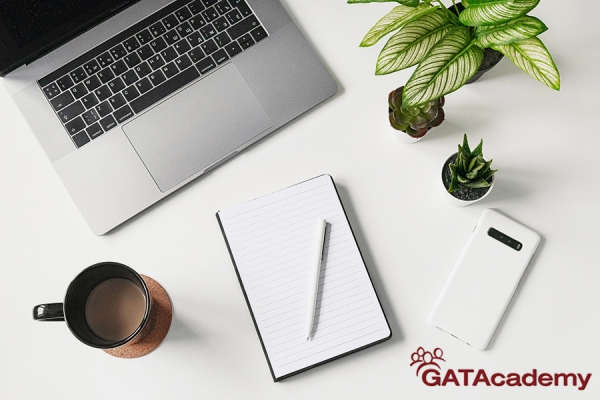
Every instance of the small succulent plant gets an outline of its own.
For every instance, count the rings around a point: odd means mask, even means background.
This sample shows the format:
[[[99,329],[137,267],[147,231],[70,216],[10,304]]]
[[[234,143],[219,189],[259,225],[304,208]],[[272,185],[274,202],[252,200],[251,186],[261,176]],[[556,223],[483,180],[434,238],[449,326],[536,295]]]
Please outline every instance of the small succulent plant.
[[[481,140],[478,146],[471,152],[466,133],[463,139],[463,145],[458,144],[458,152],[455,162],[449,165],[451,172],[452,179],[448,191],[450,193],[454,192],[461,186],[469,188],[482,188],[489,187],[491,183],[490,179],[497,170],[490,169],[493,160],[485,161],[482,151],[483,141]]]
[[[430,101],[423,105],[415,107],[405,108],[402,101],[404,86],[390,92],[388,99],[389,107],[389,120],[393,128],[404,132],[414,138],[421,138],[433,127],[439,126],[443,122],[445,115],[443,108],[445,101],[444,97]]]

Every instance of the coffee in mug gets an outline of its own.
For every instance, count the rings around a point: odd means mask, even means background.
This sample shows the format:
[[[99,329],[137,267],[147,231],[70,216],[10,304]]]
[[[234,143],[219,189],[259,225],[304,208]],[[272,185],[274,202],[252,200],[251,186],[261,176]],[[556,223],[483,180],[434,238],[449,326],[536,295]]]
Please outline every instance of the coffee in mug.
[[[104,262],[89,267],[84,270],[72,281],[67,290],[63,303],[55,303],[43,304],[34,307],[33,314],[34,320],[49,321],[64,320],[75,337],[89,346],[106,349],[112,349],[135,341],[144,336],[144,329],[148,323],[152,305],[150,293],[145,281],[139,274],[129,267],[115,262]]]

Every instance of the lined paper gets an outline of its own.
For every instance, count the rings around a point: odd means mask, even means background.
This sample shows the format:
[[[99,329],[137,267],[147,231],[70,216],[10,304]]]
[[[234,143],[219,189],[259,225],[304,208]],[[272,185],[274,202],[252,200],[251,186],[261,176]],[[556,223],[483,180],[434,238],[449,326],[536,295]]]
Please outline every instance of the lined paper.
[[[275,379],[279,378],[390,337],[390,331],[331,178],[324,175],[218,213],[221,224]],[[311,263],[319,240],[315,227],[316,219],[325,219],[328,224],[320,277],[312,341],[306,341],[305,329],[309,300]]]

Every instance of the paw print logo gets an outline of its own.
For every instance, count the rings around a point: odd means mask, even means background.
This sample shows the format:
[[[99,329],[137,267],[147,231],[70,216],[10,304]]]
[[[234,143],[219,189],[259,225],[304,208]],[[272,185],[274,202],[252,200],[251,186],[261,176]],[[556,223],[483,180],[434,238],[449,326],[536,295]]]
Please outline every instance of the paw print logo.
[[[433,352],[425,351],[423,347],[419,347],[411,356],[411,362],[410,366],[417,365],[416,375],[418,376],[421,369],[426,366],[432,366],[437,367],[438,371],[441,368],[437,362],[438,361],[445,361],[443,358],[443,352],[440,348],[436,348]]]

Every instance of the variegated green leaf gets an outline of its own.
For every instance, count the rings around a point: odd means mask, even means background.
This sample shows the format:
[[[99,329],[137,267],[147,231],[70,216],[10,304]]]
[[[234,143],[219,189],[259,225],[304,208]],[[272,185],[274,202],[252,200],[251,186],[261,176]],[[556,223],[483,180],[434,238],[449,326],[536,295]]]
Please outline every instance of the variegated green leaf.
[[[460,14],[459,18],[462,23],[469,26],[494,25],[512,20],[522,16],[536,7],[540,0],[468,0],[464,11]]]
[[[421,4],[416,7],[411,7],[400,5],[394,8],[374,25],[364,37],[360,45],[362,47],[367,47],[376,44],[382,37],[406,24],[416,18],[429,13],[433,12],[438,9],[427,4]]]
[[[471,182],[465,183],[464,182],[464,186],[471,188],[481,188],[488,187],[491,185],[484,179],[482,178]]]
[[[465,84],[477,71],[483,59],[483,50],[472,42],[468,27],[454,27],[434,46],[421,62],[406,84],[403,93],[403,107],[414,107],[433,100],[456,90]]]
[[[509,58],[513,63],[539,81],[551,88],[556,90],[560,90],[560,74],[550,54],[540,39],[535,38],[528,39],[494,47],[493,48],[501,52]],[[404,91],[404,96],[406,96],[406,87]]]
[[[500,25],[490,26],[479,26],[475,28],[474,34],[477,45],[484,48],[505,44],[534,37],[542,33],[548,29],[544,23],[535,17],[524,16]]]
[[[410,67],[418,63],[429,51],[450,29],[453,26],[449,18],[447,13],[441,10],[438,10],[432,13],[427,14],[413,20],[400,29],[396,34],[391,37],[382,50],[377,61],[376,70],[377,75],[387,74]]]
[[[394,2],[402,4],[410,7],[414,7],[418,5],[420,0],[348,0],[347,3],[350,4],[368,3],[372,3],[377,2],[377,3],[390,2]]]

